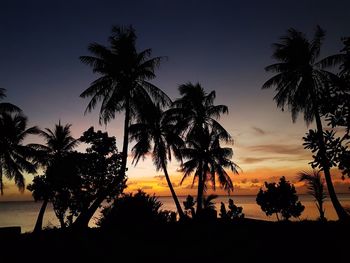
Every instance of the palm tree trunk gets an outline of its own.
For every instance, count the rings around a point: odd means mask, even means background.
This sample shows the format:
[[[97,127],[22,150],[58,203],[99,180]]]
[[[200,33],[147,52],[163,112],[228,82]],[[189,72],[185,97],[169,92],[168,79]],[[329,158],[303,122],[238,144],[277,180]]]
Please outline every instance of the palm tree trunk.
[[[61,227],[61,229],[65,229],[66,227],[66,223],[65,225],[64,219],[62,215],[59,216],[59,220]]]
[[[315,116],[317,131],[317,132],[319,139],[319,150],[322,162],[323,169],[325,177],[329,195],[334,208],[336,212],[339,219],[340,220],[348,220],[350,219],[350,215],[346,212],[340,203],[336,195],[334,187],[332,181],[330,172],[330,168],[329,161],[326,155],[326,148],[323,135],[323,129],[321,119],[318,111],[318,107],[316,107]]]
[[[167,182],[171,193],[175,203],[177,210],[179,214],[180,220],[184,219],[185,217],[184,213],[182,209],[176,194],[174,190],[171,182],[169,176],[164,160],[162,163],[162,166],[165,176]]]
[[[277,221],[280,221],[278,214],[278,212],[274,213],[276,214]]]
[[[325,221],[325,211],[323,207],[323,201],[318,201],[317,206],[320,216],[320,221]]]
[[[129,133],[130,115],[130,103],[129,98],[127,98],[125,104],[125,111],[124,130],[124,134],[123,143],[122,156],[121,169],[122,173],[126,174],[126,170],[128,151]]]
[[[0,166],[0,193],[2,197],[4,193],[3,192],[3,184],[2,173],[2,169]]]
[[[202,170],[202,164],[199,168],[198,175],[198,182],[197,199],[197,208],[196,215],[198,215],[199,217],[201,210],[202,212],[203,204],[203,200],[204,182],[204,178]]]
[[[48,199],[44,199],[44,200],[40,209],[35,226],[33,232],[34,233],[39,233],[42,229],[43,219],[46,208],[48,203]]]

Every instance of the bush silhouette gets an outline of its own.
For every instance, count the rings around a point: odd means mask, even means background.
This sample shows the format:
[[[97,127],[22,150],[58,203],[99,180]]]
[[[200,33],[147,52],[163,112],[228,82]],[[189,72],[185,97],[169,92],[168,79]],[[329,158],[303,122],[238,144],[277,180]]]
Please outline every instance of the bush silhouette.
[[[235,205],[233,200],[230,197],[229,201],[229,205],[228,206],[229,210],[227,211],[224,203],[222,202],[221,201],[220,213],[220,217],[225,220],[234,219],[244,218],[245,216],[243,212],[243,208]]]
[[[102,215],[97,223],[100,226],[106,228],[115,228],[119,226],[124,224],[141,225],[153,223],[160,222],[174,221],[174,212],[160,210],[163,204],[158,200],[156,196],[147,194],[140,189],[136,194],[125,194],[121,197],[115,200],[112,205],[106,207],[101,211]]]
[[[265,213],[268,216],[275,214],[278,220],[280,220],[279,215],[280,214],[284,220],[289,220],[290,217],[299,217],[303,211],[305,207],[298,201],[298,197],[294,186],[290,182],[286,181],[285,177],[281,177],[278,184],[274,183],[269,183],[265,182],[266,190],[260,189],[257,195],[256,199],[257,203]]]

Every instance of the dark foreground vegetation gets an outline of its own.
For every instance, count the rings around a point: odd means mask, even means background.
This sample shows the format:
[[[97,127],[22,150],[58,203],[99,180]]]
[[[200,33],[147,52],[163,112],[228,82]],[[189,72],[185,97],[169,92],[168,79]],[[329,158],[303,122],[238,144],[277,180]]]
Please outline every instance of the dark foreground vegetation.
[[[37,235],[31,234],[23,234],[5,242],[0,238],[2,258],[9,257],[10,261],[5,260],[0,262],[349,262],[349,255],[347,247],[350,230],[350,225],[339,222],[302,221],[298,222],[274,222],[258,221],[250,219],[241,219],[234,222],[221,221],[205,222],[195,222],[139,225],[124,225],[114,230],[104,230],[100,228],[90,229],[80,232],[58,229],[44,231]]]

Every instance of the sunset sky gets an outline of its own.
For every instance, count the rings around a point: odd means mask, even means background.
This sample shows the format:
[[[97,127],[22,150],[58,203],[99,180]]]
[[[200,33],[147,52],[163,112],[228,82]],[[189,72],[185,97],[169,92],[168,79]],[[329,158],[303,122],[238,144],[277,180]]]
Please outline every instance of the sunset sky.
[[[264,72],[264,67],[273,63],[271,46],[291,26],[311,36],[317,24],[327,31],[321,57],[336,53],[341,49],[340,37],[350,36],[350,1],[326,1],[184,1],[93,1],[89,0],[75,1],[30,1],[2,0],[0,7],[0,87],[7,89],[8,101],[20,106],[29,119],[30,125],[52,128],[59,121],[72,124],[73,136],[78,137],[91,126],[107,131],[116,137],[121,150],[123,115],[118,115],[107,127],[98,125],[98,108],[93,113],[83,116],[88,100],[78,97],[97,76],[93,74],[91,69],[79,61],[79,56],[88,55],[87,46],[92,42],[106,44],[112,25],[134,25],[138,38],[137,45],[139,49],[152,48],[154,56],[167,56],[168,60],[162,64],[153,83],[162,89],[173,99],[179,97],[177,86],[187,82],[199,82],[207,91],[216,90],[217,95],[216,104],[226,104],[229,108],[229,115],[221,117],[221,123],[234,137],[234,161],[242,168],[240,175],[232,176],[235,186],[234,194],[256,194],[265,180],[276,181],[283,175],[295,183],[296,172],[310,169],[311,154],[302,147],[302,138],[308,130],[302,118],[293,124],[289,113],[279,111],[273,101],[273,90],[261,90],[262,85],[271,75]],[[149,158],[135,168],[129,163],[129,191],[141,188],[150,193],[170,195],[162,172],[156,172]],[[182,187],[178,185],[181,174],[177,163],[173,163],[168,167],[178,195],[194,193],[194,189],[190,189],[192,180],[185,181]],[[30,193],[19,194],[12,182],[5,181],[5,194],[0,200],[10,200],[29,199]],[[337,191],[346,192],[350,181],[341,181],[339,176],[335,176]],[[37,137],[31,137],[27,142],[42,142]],[[25,182],[29,183],[34,176],[28,175]]]

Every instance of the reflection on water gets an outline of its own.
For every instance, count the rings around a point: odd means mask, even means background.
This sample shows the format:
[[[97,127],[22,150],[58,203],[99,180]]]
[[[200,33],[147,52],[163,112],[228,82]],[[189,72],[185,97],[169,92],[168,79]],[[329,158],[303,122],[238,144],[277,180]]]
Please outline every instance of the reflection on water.
[[[26,202],[0,202],[0,227],[7,226],[22,226],[22,232],[32,231],[41,205],[40,202],[34,202],[30,201]],[[267,220],[276,220],[276,216],[267,217],[256,203],[255,196],[221,196],[216,199],[216,205],[218,212],[220,209],[220,203],[224,202],[227,206],[229,197],[233,199],[236,205],[242,206],[246,217]],[[306,207],[300,219],[308,219],[313,220],[318,217],[318,211],[312,197],[308,195],[299,195],[300,202]],[[48,205],[43,224],[45,226],[60,226],[51,205]],[[329,199],[328,198],[325,203],[325,214],[327,219],[336,221],[337,217]],[[162,210],[175,210],[175,205],[171,197],[159,197],[159,199],[163,204]],[[343,206],[350,207],[350,194],[339,194],[338,196]],[[179,197],[181,205],[186,197]],[[95,219],[99,216],[99,211],[94,215]],[[94,220],[91,221],[89,226],[94,226]]]

